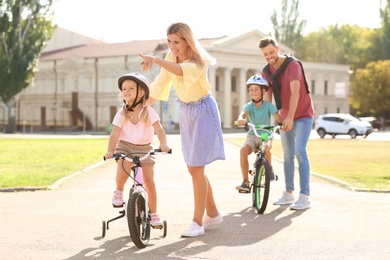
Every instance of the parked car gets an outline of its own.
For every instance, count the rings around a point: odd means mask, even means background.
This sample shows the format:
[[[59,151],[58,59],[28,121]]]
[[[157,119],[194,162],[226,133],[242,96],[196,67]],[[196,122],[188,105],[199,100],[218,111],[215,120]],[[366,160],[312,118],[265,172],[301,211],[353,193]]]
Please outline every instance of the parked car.
[[[353,139],[360,135],[366,137],[373,131],[373,127],[370,123],[366,121],[362,121],[352,115],[348,114],[336,113],[338,114],[330,114],[320,115],[318,119],[316,120],[315,125],[315,129],[321,138],[324,138],[326,134],[330,134],[333,138],[337,135],[350,135],[352,139]]]
[[[375,130],[376,129],[381,130],[382,125],[381,120],[374,117],[359,117],[360,120],[369,122]]]

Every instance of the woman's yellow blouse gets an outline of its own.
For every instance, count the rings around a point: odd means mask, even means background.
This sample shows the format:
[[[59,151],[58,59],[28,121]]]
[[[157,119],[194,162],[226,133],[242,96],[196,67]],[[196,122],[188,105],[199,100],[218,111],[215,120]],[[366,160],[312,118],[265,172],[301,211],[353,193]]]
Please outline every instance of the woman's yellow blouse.
[[[165,101],[167,101],[170,93],[171,87],[173,85],[177,92],[179,100],[183,102],[192,102],[200,100],[202,97],[207,96],[210,92],[211,86],[207,78],[207,74],[208,64],[206,63],[203,69],[199,69],[195,63],[188,61],[179,64],[182,68],[183,76],[178,76],[169,72],[165,69],[161,67],[160,74],[156,78],[151,84],[150,89],[150,96],[155,99]],[[164,59],[175,63],[175,57],[170,51]]]

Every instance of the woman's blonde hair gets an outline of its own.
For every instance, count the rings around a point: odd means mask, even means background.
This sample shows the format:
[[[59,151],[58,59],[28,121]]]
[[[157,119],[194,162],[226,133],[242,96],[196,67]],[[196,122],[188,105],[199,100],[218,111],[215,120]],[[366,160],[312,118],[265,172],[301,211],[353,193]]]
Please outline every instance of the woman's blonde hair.
[[[188,25],[184,23],[178,22],[180,23],[174,23],[168,27],[167,31],[167,35],[171,34],[175,34],[184,40],[189,44],[190,48],[187,49],[187,54],[190,60],[193,60],[199,68],[203,68],[206,62],[210,64],[215,64],[216,60],[203,48],[199,42],[195,37],[192,31]]]

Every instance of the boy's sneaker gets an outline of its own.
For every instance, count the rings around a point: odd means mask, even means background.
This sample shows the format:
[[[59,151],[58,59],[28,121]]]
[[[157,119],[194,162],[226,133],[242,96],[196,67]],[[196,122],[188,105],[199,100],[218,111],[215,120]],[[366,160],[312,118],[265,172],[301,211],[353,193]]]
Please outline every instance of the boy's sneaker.
[[[282,197],[278,199],[278,200],[273,203],[275,205],[288,205],[294,203],[294,197],[291,193],[290,195],[287,191],[284,191]]]
[[[205,233],[204,228],[203,226],[199,226],[196,222],[192,221],[192,222],[187,228],[181,235],[183,237],[194,237],[202,235]]]
[[[221,224],[223,221],[223,219],[221,215],[220,214],[216,217],[213,218],[209,217],[207,214],[203,216],[203,221],[202,219],[204,229],[215,227],[217,225]]]
[[[114,197],[113,195],[112,201],[113,207],[122,207],[124,203],[123,198],[123,191],[117,190],[114,191]]]
[[[275,179],[274,169],[272,168],[270,176],[270,181],[274,181]]]
[[[250,191],[250,183],[244,180],[241,185],[237,186],[236,187],[237,190],[241,193],[249,193]]]
[[[160,218],[159,214],[157,213],[151,213],[150,218],[151,216],[151,220],[150,224],[154,227],[159,227],[163,226],[163,222]]]
[[[290,209],[295,210],[302,210],[309,209],[311,207],[309,199],[309,196],[304,194],[300,194],[299,199],[294,203],[290,206]]]

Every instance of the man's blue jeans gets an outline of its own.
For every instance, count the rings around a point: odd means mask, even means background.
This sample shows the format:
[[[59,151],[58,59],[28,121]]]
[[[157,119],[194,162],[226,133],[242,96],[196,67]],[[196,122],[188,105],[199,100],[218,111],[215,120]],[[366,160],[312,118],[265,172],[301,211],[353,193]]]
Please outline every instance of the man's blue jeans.
[[[307,195],[310,195],[310,187],[309,183],[310,177],[310,164],[307,153],[307,144],[312,128],[313,118],[303,118],[296,120],[293,124],[293,129],[289,131],[280,131],[281,138],[284,155],[284,170],[286,191],[294,191],[294,177],[295,167],[294,162],[295,156],[297,157],[299,170],[300,182],[300,193]]]

